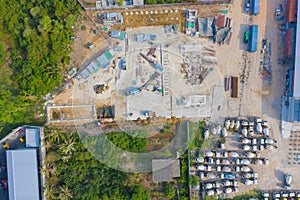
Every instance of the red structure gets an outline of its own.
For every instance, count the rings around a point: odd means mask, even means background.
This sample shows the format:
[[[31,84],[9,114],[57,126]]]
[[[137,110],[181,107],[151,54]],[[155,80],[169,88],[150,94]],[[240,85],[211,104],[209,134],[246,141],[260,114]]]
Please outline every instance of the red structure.
[[[291,58],[295,57],[295,28],[291,28],[286,31],[286,33],[284,43],[284,55],[289,58]]]
[[[298,0],[288,0],[286,6],[286,22],[288,23],[292,22],[296,22],[297,20],[297,14]]]

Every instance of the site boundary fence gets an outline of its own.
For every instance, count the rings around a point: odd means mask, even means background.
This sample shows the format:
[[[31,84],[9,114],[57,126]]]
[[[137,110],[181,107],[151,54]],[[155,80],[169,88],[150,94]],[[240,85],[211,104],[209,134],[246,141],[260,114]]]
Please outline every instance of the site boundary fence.
[[[111,6],[98,8],[96,7],[89,7],[82,2],[82,0],[77,0],[84,10],[89,11],[93,11],[99,10],[99,11],[119,9],[124,9],[124,10],[128,9],[137,8],[135,9],[142,8],[161,7],[181,6],[189,6],[204,5],[215,4],[224,5],[229,4],[233,2],[233,0],[216,0],[208,2],[187,3],[182,3],[164,4],[160,4],[142,5],[138,5],[140,6],[135,5],[117,6],[109,7]]]

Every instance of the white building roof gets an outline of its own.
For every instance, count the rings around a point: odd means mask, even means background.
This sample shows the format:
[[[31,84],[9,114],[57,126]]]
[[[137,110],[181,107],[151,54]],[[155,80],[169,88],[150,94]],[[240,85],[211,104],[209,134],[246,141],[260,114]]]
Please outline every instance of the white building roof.
[[[37,128],[31,127],[33,128],[25,128],[25,133],[26,143],[26,147],[39,147],[40,145],[39,129]]]
[[[19,150],[6,150],[7,164],[8,187],[9,193],[9,200],[39,200],[40,195],[39,194],[38,174],[37,155],[36,149],[23,149]]]
[[[294,83],[294,87],[293,96],[297,98],[300,98],[300,3],[298,3],[297,20],[297,28],[296,41],[295,58],[295,70]]]

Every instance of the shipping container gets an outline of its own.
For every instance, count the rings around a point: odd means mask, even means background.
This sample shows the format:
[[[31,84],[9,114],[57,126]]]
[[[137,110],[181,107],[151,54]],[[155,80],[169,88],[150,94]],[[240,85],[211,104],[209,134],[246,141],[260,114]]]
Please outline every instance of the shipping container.
[[[298,4],[298,0],[287,0],[286,9],[286,16],[285,18],[287,23],[296,22],[297,20],[297,12]]]
[[[251,52],[255,52],[257,51],[257,47],[258,33],[258,25],[254,25],[250,26],[250,32],[249,45],[249,49],[247,49]]]
[[[236,98],[238,97],[238,77],[234,77],[230,78],[232,79],[231,83],[232,89],[231,97]]]
[[[251,5],[251,14],[254,15],[258,15],[260,12],[260,0],[252,0]]]

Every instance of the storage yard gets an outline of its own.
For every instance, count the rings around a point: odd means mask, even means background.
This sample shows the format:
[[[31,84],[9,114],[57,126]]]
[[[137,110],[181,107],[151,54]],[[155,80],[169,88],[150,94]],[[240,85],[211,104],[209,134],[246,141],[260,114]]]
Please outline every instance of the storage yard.
[[[209,122],[220,124],[216,135],[210,133],[210,137],[226,142],[218,147],[195,156],[191,172],[201,177],[199,188],[193,188],[202,195],[212,196],[216,194],[227,197],[244,193],[251,189],[258,188],[265,191],[276,191],[275,194],[268,192],[264,194],[271,196],[299,195],[293,190],[300,190],[299,162],[299,131],[292,132],[290,137],[283,138],[280,130],[281,98],[285,88],[286,71],[291,68],[290,61],[283,56],[293,57],[293,52],[285,52],[283,44],[292,45],[289,41],[283,42],[282,23],[282,16],[285,10],[283,1],[277,0],[273,2],[252,0],[249,6],[246,0],[227,5],[213,5],[209,10],[207,4],[184,8],[172,7],[165,9],[141,8],[129,9],[118,14],[108,15],[103,11],[87,13],[92,29],[101,30],[101,34],[92,37],[93,32],[86,37],[82,32],[77,35],[78,41],[73,44],[80,49],[90,41],[95,45],[92,49],[85,48],[80,52],[74,52],[72,63],[77,69],[72,81],[68,82],[63,92],[57,95],[50,101],[48,123],[52,124],[69,125],[72,120],[77,125],[85,123],[83,119],[94,121],[98,124],[121,124],[150,119],[161,122],[172,117],[185,118],[194,121],[205,119]],[[290,183],[290,188],[286,188],[284,175],[291,174],[294,180]],[[70,105],[80,108],[90,104],[89,110],[72,112]],[[287,32],[290,42],[293,34],[291,30]],[[119,16],[118,20],[110,16]],[[290,189],[291,194],[285,189]],[[107,21],[99,23],[103,19]]]

